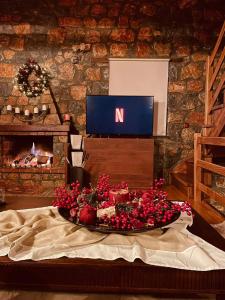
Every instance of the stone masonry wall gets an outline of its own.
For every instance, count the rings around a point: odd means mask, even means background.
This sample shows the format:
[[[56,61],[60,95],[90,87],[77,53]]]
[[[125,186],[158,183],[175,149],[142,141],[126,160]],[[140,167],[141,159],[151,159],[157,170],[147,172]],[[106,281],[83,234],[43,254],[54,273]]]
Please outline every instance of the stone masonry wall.
[[[0,124],[9,124],[16,121],[10,115],[6,114],[6,105],[25,107],[31,110],[34,105],[46,104],[50,106],[51,112],[45,120],[45,124],[55,124],[59,121],[52,101],[52,95],[56,100],[61,115],[70,114],[74,125],[78,132],[85,135],[85,102],[87,94],[108,94],[109,57],[152,58],[169,58],[168,109],[167,138],[156,138],[156,153],[155,157],[156,175],[167,176],[168,170],[180,160],[190,155],[193,151],[193,134],[200,131],[203,123],[205,72],[205,62],[207,54],[211,51],[215,43],[216,35],[219,31],[225,14],[223,0],[210,0],[198,1],[192,6],[185,8],[178,7],[179,0],[164,1],[160,0],[147,1],[143,0],[136,1],[130,0],[56,0],[38,1],[2,0],[0,10],[0,103],[1,107]],[[39,97],[29,99],[16,90],[13,85],[13,81],[18,69],[28,58],[32,58],[49,71],[52,77],[51,84],[52,94],[48,91]],[[84,54],[80,63],[74,64],[74,46],[81,43],[90,44],[90,51]]]

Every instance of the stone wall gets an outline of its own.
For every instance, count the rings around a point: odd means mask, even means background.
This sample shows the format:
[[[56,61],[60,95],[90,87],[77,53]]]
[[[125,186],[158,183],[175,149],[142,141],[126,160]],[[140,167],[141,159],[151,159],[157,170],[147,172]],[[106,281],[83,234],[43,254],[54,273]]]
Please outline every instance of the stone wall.
[[[148,1],[118,0],[60,0],[36,1],[2,0],[0,11],[0,104],[2,108],[0,118],[0,124],[7,124],[17,121],[11,116],[6,113],[6,104],[33,109],[34,105],[46,104],[50,106],[51,112],[45,120],[45,124],[54,124],[58,122],[57,115],[52,100],[54,98],[61,114],[70,114],[74,125],[78,132],[85,135],[85,100],[87,94],[108,94],[108,78],[109,68],[108,57],[169,58],[168,113],[167,138],[156,138],[156,153],[155,157],[156,175],[167,176],[169,169],[180,160],[192,154],[193,150],[193,134],[200,131],[203,123],[205,73],[204,65],[207,55],[213,47],[224,18],[223,0],[211,0],[198,1],[192,6],[185,8],[179,7],[178,0],[165,1],[159,0]],[[52,75],[51,84],[52,94],[48,91],[40,97],[28,99],[14,88],[13,81],[18,69],[29,58],[33,58]],[[81,43],[90,44],[90,51],[84,54],[80,63],[74,63],[74,50],[76,45]]]

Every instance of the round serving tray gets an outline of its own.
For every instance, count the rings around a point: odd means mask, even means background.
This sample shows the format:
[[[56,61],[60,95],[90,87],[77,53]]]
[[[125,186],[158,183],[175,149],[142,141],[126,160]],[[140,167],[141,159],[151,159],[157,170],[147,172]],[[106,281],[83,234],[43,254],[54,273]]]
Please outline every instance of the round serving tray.
[[[111,233],[126,234],[130,234],[139,233],[151,230],[157,229],[157,228],[162,230],[163,231],[165,230],[161,227],[163,227],[167,226],[175,221],[179,218],[181,212],[177,212],[172,216],[171,220],[165,223],[159,222],[161,223],[157,223],[157,225],[153,227],[151,226],[147,226],[147,225],[143,227],[138,229],[126,230],[113,228],[103,224],[89,225],[82,224],[78,222],[77,221],[77,220],[71,217],[69,212],[70,210],[66,208],[58,208],[58,211],[61,216],[68,221],[79,226],[84,227],[91,231],[95,231],[103,233]]]

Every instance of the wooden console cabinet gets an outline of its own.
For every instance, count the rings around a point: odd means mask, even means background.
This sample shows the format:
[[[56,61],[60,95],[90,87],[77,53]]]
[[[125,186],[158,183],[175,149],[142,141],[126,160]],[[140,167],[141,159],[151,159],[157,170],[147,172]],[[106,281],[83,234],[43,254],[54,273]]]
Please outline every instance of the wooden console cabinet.
[[[84,139],[85,165],[84,170],[89,176],[89,180],[94,184],[95,184],[99,175],[104,174],[110,175],[111,181],[113,183],[118,183],[122,181],[126,181],[131,189],[147,188],[151,186],[153,181],[153,168],[154,140],[150,138],[86,138]]]

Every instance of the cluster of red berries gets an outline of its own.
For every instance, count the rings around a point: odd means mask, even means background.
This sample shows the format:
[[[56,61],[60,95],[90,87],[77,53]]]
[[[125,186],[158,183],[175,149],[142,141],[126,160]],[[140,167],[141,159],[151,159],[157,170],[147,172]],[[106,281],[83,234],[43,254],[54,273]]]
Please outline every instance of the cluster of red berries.
[[[109,217],[106,215],[101,218],[100,218],[99,222],[106,224],[110,227],[119,230],[119,229],[124,230],[128,230],[139,229],[144,228],[145,224],[144,222],[135,217],[130,213],[130,214],[123,212],[124,213],[119,213],[110,217]]]
[[[178,217],[181,211],[186,211],[189,216],[191,214],[191,210],[190,206],[186,203],[179,204],[175,204],[172,202],[155,199],[154,201],[140,200],[139,203],[135,202],[126,205],[133,205],[133,208],[129,211],[117,211],[116,215],[110,216],[105,215],[98,221],[107,225],[115,229],[128,230],[132,229],[133,230],[145,228],[152,228],[168,224],[174,220]]]
[[[122,182],[118,184],[114,185],[111,185],[110,182],[110,176],[105,174],[101,175],[100,175],[97,182],[96,191],[100,199],[107,199],[109,196],[109,191],[112,189],[128,189],[128,185],[126,182]]]
[[[102,174],[104,175],[99,176],[97,183],[96,190],[98,194],[99,197],[102,198],[107,198],[109,195],[109,191],[111,188],[110,181],[110,177],[108,175]]]
[[[66,186],[58,187],[55,189],[55,193],[56,199],[52,202],[53,206],[61,207],[64,208],[68,208],[77,207],[78,205],[77,200],[79,196],[81,193],[80,189],[80,185],[78,181],[71,184],[71,189],[67,189]]]
[[[162,187],[165,183],[165,179],[163,178],[158,178],[160,179],[155,179],[154,182],[154,187],[158,189],[161,188],[162,188]]]

